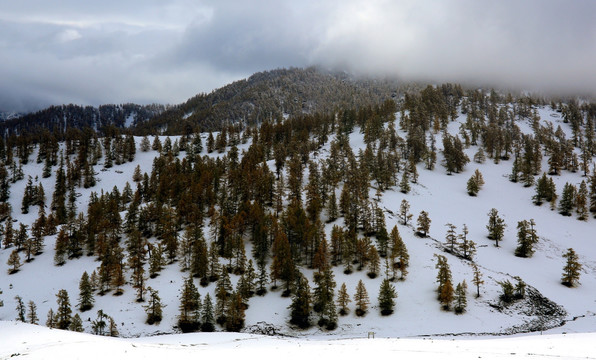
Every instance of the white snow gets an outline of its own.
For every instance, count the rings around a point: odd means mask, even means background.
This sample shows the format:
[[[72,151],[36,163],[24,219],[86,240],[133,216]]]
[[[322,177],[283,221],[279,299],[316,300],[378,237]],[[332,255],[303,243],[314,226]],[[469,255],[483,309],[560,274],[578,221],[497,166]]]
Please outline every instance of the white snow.
[[[320,330],[316,325],[302,332],[288,325],[290,298],[281,298],[281,291],[270,291],[263,297],[253,297],[246,312],[246,327],[267,324],[276,328],[279,333],[298,337],[297,339],[226,333],[159,336],[132,340],[108,339],[8,322],[0,322],[0,359],[18,353],[34,358],[49,359],[86,350],[89,358],[110,355],[121,357],[124,352],[133,358],[156,358],[171,350],[184,357],[198,351],[204,354],[225,356],[229,351],[242,350],[250,358],[279,356],[276,351],[281,350],[290,357],[344,355],[349,358],[366,356],[370,351],[391,353],[409,358],[430,358],[441,352],[445,358],[507,357],[512,356],[542,358],[555,356],[588,358],[596,353],[592,352],[596,326],[596,251],[594,231],[596,218],[584,222],[552,212],[547,203],[538,208],[530,201],[535,188],[509,182],[512,160],[494,164],[490,158],[483,164],[469,163],[463,173],[447,176],[439,158],[436,168],[430,172],[420,163],[418,184],[412,184],[412,192],[404,195],[397,189],[384,193],[381,206],[396,213],[403,198],[409,201],[414,222],[421,210],[427,211],[431,219],[430,237],[423,239],[415,236],[412,229],[398,224],[398,219],[386,213],[387,230],[397,225],[410,254],[409,275],[405,281],[395,283],[398,295],[395,313],[387,317],[381,316],[376,302],[382,276],[369,280],[365,270],[348,275],[343,275],[343,267],[335,267],[335,280],[338,286],[345,282],[351,297],[360,278],[364,280],[372,305],[365,317],[357,317],[352,310],[347,316],[339,318],[339,328],[333,331]],[[56,309],[56,293],[61,289],[67,289],[73,307],[77,302],[79,281],[83,271],[92,272],[100,264],[92,257],[70,260],[62,267],[53,266],[54,237],[46,237],[44,253],[12,275],[7,275],[7,259],[11,250],[0,249],[0,297],[5,306],[0,308],[0,320],[9,321],[16,317],[14,296],[19,295],[26,302],[33,299],[38,307],[38,315],[42,324],[50,307]],[[86,332],[90,332],[90,324],[100,308],[115,319],[122,337],[134,337],[167,333],[174,334],[181,285],[185,275],[175,263],[166,267],[157,278],[148,280],[148,285],[157,290],[166,305],[162,322],[157,325],[146,325],[143,306],[135,301],[135,291],[127,284],[122,296],[95,296],[96,304],[92,310],[81,314]],[[500,312],[495,309],[501,289],[497,282],[517,276],[568,311],[565,324],[535,336],[473,337],[472,334],[507,333],[535,318],[534,314],[522,314],[514,310]],[[468,310],[462,315],[442,311],[436,297],[436,274],[434,253],[447,256],[455,284],[465,279],[468,284]],[[478,251],[475,259],[485,276],[480,298],[475,298],[470,264],[442,251],[438,243],[444,241],[447,223],[455,224],[459,233],[464,223],[469,227],[469,238],[477,243]],[[127,181],[132,184],[132,172],[138,163],[143,172],[150,173],[155,152],[137,152],[135,161],[103,171],[101,163],[95,167],[100,182],[92,189],[79,189],[78,210],[84,212],[91,191],[111,191],[115,185],[121,191]],[[517,221],[535,219],[540,241],[533,257],[528,259],[515,257]],[[570,289],[560,284],[564,251],[571,247],[576,250],[584,267],[579,287]],[[498,249],[486,236],[487,212],[495,207],[507,223],[504,240]],[[20,205],[27,178],[11,186],[13,218],[30,225],[37,217],[37,208],[32,206],[28,215],[20,214]],[[42,164],[35,164],[36,151],[23,171],[43,183],[49,206],[55,178],[41,179]],[[467,196],[466,183],[476,168],[482,172],[486,184],[476,197]],[[565,182],[577,184],[583,180],[581,173],[564,173],[554,178],[559,195]],[[548,108],[539,108],[541,119],[559,123],[558,114]],[[356,129],[349,140],[354,151],[364,147],[362,135]],[[214,283],[205,288],[199,287],[202,298],[209,291],[213,297]],[[473,146],[466,150],[471,160],[478,147]],[[343,218],[325,226],[328,232],[334,224],[343,224]],[[376,340],[365,339],[370,331],[376,333]],[[328,143],[319,153],[323,158],[329,149]],[[457,132],[459,124],[454,123],[449,126],[453,133]],[[241,154],[249,144],[238,145]],[[312,286],[312,271],[304,270],[308,275]],[[466,334],[454,338],[447,334]],[[542,170],[547,169],[545,156]],[[239,279],[231,275],[233,284]],[[525,132],[530,126],[520,126]],[[247,254],[251,253],[247,240]],[[440,135],[436,145],[441,146]]]

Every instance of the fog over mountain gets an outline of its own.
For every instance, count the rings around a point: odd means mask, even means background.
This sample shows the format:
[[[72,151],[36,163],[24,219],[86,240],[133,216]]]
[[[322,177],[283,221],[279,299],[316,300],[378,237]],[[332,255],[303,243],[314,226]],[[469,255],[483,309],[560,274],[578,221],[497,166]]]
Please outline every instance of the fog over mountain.
[[[103,103],[179,103],[199,92],[206,92],[259,71],[283,67],[317,66],[368,75],[397,76],[406,80],[447,81],[557,92],[596,94],[596,71],[592,68],[596,57],[596,24],[593,20],[596,3],[588,0],[564,1],[549,0],[482,2],[468,0],[452,1],[327,1],[322,4],[315,1],[167,1],[148,0],[88,2],[70,0],[57,3],[38,0],[12,1],[0,0],[0,111],[34,111],[50,104],[72,103],[97,105]]]

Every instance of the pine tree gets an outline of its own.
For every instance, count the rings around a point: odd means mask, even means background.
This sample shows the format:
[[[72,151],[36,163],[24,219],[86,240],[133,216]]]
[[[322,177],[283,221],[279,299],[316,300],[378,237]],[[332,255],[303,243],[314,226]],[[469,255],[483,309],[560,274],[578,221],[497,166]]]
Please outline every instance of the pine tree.
[[[180,304],[179,308],[180,312],[178,319],[178,326],[182,332],[196,331],[199,327],[200,323],[200,316],[201,304],[200,295],[193,281],[193,277],[189,277],[185,280],[182,290],[181,288]]]
[[[213,310],[213,305],[209,292],[205,296],[202,307],[201,318],[201,331],[206,332],[212,332],[215,328],[215,324]]]
[[[418,226],[417,227],[417,234],[418,234],[422,237],[426,237],[429,231],[430,227],[431,220],[428,215],[429,214],[425,211],[421,211],[417,221]]]
[[[437,262],[436,267],[438,270],[437,278],[437,282],[439,283],[437,291],[438,293],[438,299],[444,310],[449,310],[450,307],[453,300],[454,289],[453,289],[451,273],[446,257],[442,255],[435,255],[437,258]]]
[[[479,192],[480,188],[475,177],[473,176],[468,180],[467,185],[467,191],[470,196],[477,196],[478,192]]]
[[[21,265],[21,260],[19,255],[17,249],[14,249],[11,253],[6,264],[10,267],[8,271],[9,274],[13,274],[19,271],[19,269]]]
[[[83,332],[84,330],[82,320],[80,317],[80,315],[78,313],[73,316],[71,324],[70,324],[68,329],[71,331],[78,332]]]
[[[454,304],[454,312],[457,314],[461,314],[465,312],[466,310],[467,305],[466,292],[467,286],[465,280],[461,283],[458,283],[456,287],[455,293]]]
[[[307,279],[301,275],[297,275],[299,276],[296,282],[296,289],[293,296],[291,305],[288,307],[291,311],[290,323],[291,323],[303,329],[310,327],[310,313],[312,308],[312,304],[310,290]]]
[[[468,229],[465,223],[462,229],[462,234],[459,234],[458,237],[460,239],[459,248],[460,253],[465,259],[472,260],[472,259],[476,252],[476,243],[472,241],[467,238],[468,233]]]
[[[88,273],[84,272],[79,283],[79,310],[83,312],[91,309],[94,304],[93,289]]]
[[[569,248],[563,256],[566,260],[566,263],[563,269],[563,272],[561,280],[562,284],[568,287],[573,287],[579,284],[580,272],[582,270],[582,266],[578,260],[578,256],[572,248]]]
[[[536,233],[535,226],[536,225],[533,219],[529,220],[531,221],[523,220],[519,222],[517,227],[518,231],[518,246],[515,251],[515,255],[519,257],[531,257],[534,252],[534,246],[538,241],[538,237]]]
[[[449,252],[454,253],[455,253],[455,247],[459,245],[457,242],[456,226],[450,223],[445,224],[448,228],[445,238],[446,242],[446,246],[450,247],[449,248]]]
[[[347,315],[349,311],[348,305],[351,301],[351,300],[347,291],[346,283],[342,283],[342,284],[338,292],[337,303],[338,307],[340,308],[339,310],[339,314],[343,316]]]
[[[394,271],[399,269],[400,275],[399,279],[404,280],[408,273],[407,269],[409,265],[409,255],[406,247],[399,233],[397,226],[394,226],[391,231],[390,238],[392,246],[391,251],[392,267]],[[392,278],[396,278],[396,274],[394,273]]]
[[[162,309],[164,305],[162,304],[157,290],[155,290],[150,287],[147,288],[149,295],[148,304],[144,307],[147,314],[147,318],[146,323],[152,325],[155,323],[159,323],[162,319]]]
[[[38,324],[39,320],[38,316],[37,315],[37,308],[36,304],[32,301],[29,301],[28,306],[27,321],[31,324]]]
[[[92,330],[95,335],[105,336],[106,334],[105,330],[108,325],[109,324],[105,321],[108,320],[109,316],[103,312],[104,311],[100,309],[97,313],[97,318],[92,323]]]
[[[411,188],[409,184],[409,175],[407,171],[404,171],[402,178],[399,184],[400,188],[400,191],[405,194],[410,193],[408,192],[412,189]]]
[[[109,323],[108,327],[109,331],[109,333],[108,333],[110,337],[118,337],[119,335],[118,329],[117,328],[117,324],[115,320],[111,317],[108,317]]]
[[[496,241],[494,246],[499,247],[499,241],[501,241],[504,235],[504,230],[506,225],[503,219],[499,216],[498,211],[493,207],[488,214],[489,218],[488,226],[486,226],[489,233],[488,238]]]
[[[68,294],[66,290],[62,289],[56,294],[57,300],[57,311],[55,316],[56,320],[56,327],[64,330],[68,329],[72,320],[71,316],[72,312],[69,299]]]
[[[503,281],[497,283],[501,285],[502,290],[502,294],[500,296],[500,300],[505,303],[509,303],[513,301],[514,297],[514,287],[512,283],[508,280]]]
[[[52,308],[51,310],[51,307],[47,314],[46,324],[46,328],[47,327],[51,329],[56,328],[56,317]]]
[[[407,226],[409,221],[412,219],[413,215],[409,213],[410,205],[407,200],[403,199],[400,205],[399,218],[401,219],[402,223],[402,224]]]
[[[588,195],[589,197],[587,186],[583,179],[577,192],[575,203],[576,203],[576,211],[578,215],[578,220],[585,221],[588,219]]]
[[[25,317],[26,313],[26,310],[25,305],[21,297],[17,295],[16,297],[15,295],[15,300],[17,304],[16,306],[17,316],[16,320],[19,321],[24,322],[26,321]]]
[[[395,304],[395,299],[397,295],[395,288],[389,281],[388,279],[384,279],[381,284],[378,299],[382,315],[389,315],[393,313]]]
[[[572,211],[575,206],[576,194],[576,187],[569,183],[566,183],[563,188],[563,189],[559,203],[559,213],[565,216],[571,216]]]
[[[356,306],[355,312],[357,316],[364,316],[368,310],[369,300],[368,294],[362,280],[359,280],[354,297],[354,301]]]

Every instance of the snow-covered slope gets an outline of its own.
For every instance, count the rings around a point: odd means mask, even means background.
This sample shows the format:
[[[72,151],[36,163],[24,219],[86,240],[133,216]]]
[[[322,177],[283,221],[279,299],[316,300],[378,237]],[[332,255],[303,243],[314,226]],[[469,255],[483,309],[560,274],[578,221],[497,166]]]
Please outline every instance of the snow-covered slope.
[[[580,333],[596,330],[596,255],[595,218],[584,222],[562,216],[545,205],[538,207],[530,202],[535,189],[510,182],[511,160],[495,164],[489,160],[483,164],[469,163],[463,173],[448,176],[439,164],[432,172],[418,166],[419,179],[408,194],[403,194],[396,189],[385,192],[382,199],[388,230],[397,224],[410,254],[409,275],[405,281],[395,283],[398,294],[395,314],[382,317],[376,303],[382,276],[369,280],[364,269],[345,276],[342,266],[335,268],[335,280],[338,286],[345,282],[350,296],[354,294],[358,280],[364,280],[371,302],[371,308],[365,317],[357,317],[352,310],[346,317],[340,317],[336,331],[326,331],[314,326],[306,330],[295,329],[288,324],[290,299],[281,297],[281,291],[270,291],[263,297],[252,297],[246,312],[245,331],[260,332],[268,329],[276,333],[318,339],[362,338],[373,332],[379,337],[409,337],[448,334],[505,334],[550,328],[547,334]],[[79,281],[83,271],[92,272],[100,264],[92,257],[70,260],[60,267],[53,266],[55,236],[46,238],[44,253],[22,267],[17,274],[7,275],[7,259],[11,251],[0,249],[0,287],[4,304],[0,309],[0,320],[13,320],[16,316],[14,297],[18,295],[26,302],[33,299],[38,307],[38,315],[43,323],[50,308],[56,309],[56,295],[60,289],[67,289],[73,306],[77,303]],[[129,284],[125,286],[123,296],[97,295],[94,309],[81,314],[85,331],[89,332],[97,310],[101,309],[116,320],[120,334],[125,337],[175,333],[180,291],[185,275],[180,270],[177,262],[166,267],[157,278],[148,280],[148,285],[157,290],[165,304],[163,321],[157,325],[147,325],[143,305],[136,302],[135,292]],[[454,284],[465,280],[469,285],[467,311],[462,316],[442,310],[436,298],[436,283],[435,254],[445,254],[451,267]],[[110,191],[116,185],[121,191],[126,181],[132,183],[133,168],[138,164],[143,172],[150,173],[152,162],[157,152],[137,152],[135,161],[100,171],[101,163],[97,167],[99,184],[91,189],[78,189],[78,211],[84,211],[91,192]],[[472,270],[469,262],[445,253],[440,243],[444,241],[447,222],[456,225],[459,233],[464,223],[469,227],[469,238],[477,243],[478,250],[475,260],[484,275],[480,298],[473,297]],[[533,258],[514,257],[517,221],[534,219],[540,240]],[[410,227],[402,226],[395,215],[403,198],[410,203],[414,221],[422,209],[427,211],[432,221],[429,238],[418,238]],[[516,275],[525,280],[534,296],[505,309],[499,304],[500,286],[497,281],[512,280]],[[560,284],[564,251],[568,248],[575,248],[584,267],[578,288],[568,288]],[[498,248],[486,236],[487,212],[496,207],[507,223],[504,240]],[[26,179],[11,186],[13,217],[18,221],[31,225],[37,215],[35,206],[24,216],[19,210]],[[184,340],[169,338],[145,340],[154,344],[161,342],[210,343],[215,339],[254,338],[248,335],[192,335]],[[43,183],[49,205],[55,178],[41,179],[42,165],[31,161],[22,170]],[[466,182],[477,168],[482,172],[486,184],[476,197],[469,197],[466,191]],[[566,181],[577,185],[582,179],[581,174],[565,172],[555,179],[559,193]],[[349,140],[354,151],[365,146],[357,128]],[[557,121],[556,113],[541,107],[540,114],[543,119]],[[132,351],[143,342],[128,343],[115,341],[118,349],[128,348]],[[589,341],[590,336],[554,337],[561,343],[570,338],[574,341]],[[540,315],[547,306],[558,304],[561,311],[548,315]],[[213,296],[215,283],[205,288],[199,287],[202,298],[208,292]],[[394,343],[377,341],[378,346],[400,347],[409,342]],[[154,345],[144,344],[136,354],[143,354]],[[471,159],[478,148],[473,146],[465,151]],[[484,346],[479,342],[470,342],[471,346],[480,351]],[[322,343],[304,342],[315,351]],[[334,224],[342,224],[344,220],[340,219],[326,226],[328,232]],[[458,129],[458,123],[451,123],[450,129],[454,134]],[[328,144],[319,153],[320,158],[327,155]],[[494,345],[497,353],[509,345]],[[305,273],[312,283],[312,270],[305,269]],[[249,144],[239,145],[240,152],[248,148]],[[284,346],[298,346],[285,339]],[[237,282],[239,276],[231,275],[233,284]],[[9,325],[4,324],[1,331],[9,331]],[[347,354],[352,345],[345,343]],[[445,341],[446,349],[454,349]]]

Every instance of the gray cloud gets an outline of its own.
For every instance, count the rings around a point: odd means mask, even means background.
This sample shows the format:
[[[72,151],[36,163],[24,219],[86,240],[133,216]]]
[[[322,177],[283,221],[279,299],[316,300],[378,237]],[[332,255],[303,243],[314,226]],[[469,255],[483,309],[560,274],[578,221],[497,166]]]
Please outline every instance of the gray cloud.
[[[14,2],[1,0],[3,9],[0,21],[0,110],[28,110],[55,103],[99,104],[109,102],[180,102],[199,92],[205,92],[255,72],[280,67],[316,65],[366,74],[396,76],[409,80],[465,82],[546,90],[596,93],[596,72],[592,69],[596,58],[596,2],[589,0],[562,1],[556,0],[501,1],[495,2],[466,0],[442,1],[358,1],[352,0],[320,2],[316,1],[201,1],[181,0],[164,2],[155,0],[84,2],[70,0],[57,3],[43,0]]]

